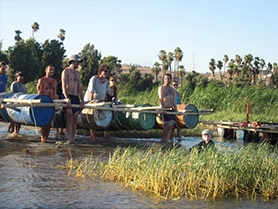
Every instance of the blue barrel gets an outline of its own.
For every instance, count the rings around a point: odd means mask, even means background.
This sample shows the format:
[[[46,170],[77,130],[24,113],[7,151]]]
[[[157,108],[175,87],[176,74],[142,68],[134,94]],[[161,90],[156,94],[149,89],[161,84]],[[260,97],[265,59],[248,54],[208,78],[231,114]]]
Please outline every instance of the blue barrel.
[[[42,107],[37,107],[23,106],[25,107],[7,108],[3,108],[6,110],[3,110],[4,116],[6,112],[9,117],[10,118],[4,118],[3,116],[4,121],[9,122],[13,121],[14,122],[27,125],[38,126],[44,126],[50,123],[54,115],[55,111],[55,107],[46,107],[48,106]],[[12,92],[13,96],[9,95],[11,97],[5,97],[8,98],[15,98],[21,100],[30,100],[41,99],[41,103],[53,103],[52,99],[49,97],[45,95],[31,94],[13,93]],[[1,98],[1,93],[0,96]]]
[[[8,108],[0,108],[0,120],[3,122],[13,122],[13,121],[8,114],[7,109]],[[17,94],[10,92],[2,92],[4,93],[0,93],[0,98],[4,99],[7,98],[16,98],[16,96]],[[18,94],[20,94],[19,92]]]

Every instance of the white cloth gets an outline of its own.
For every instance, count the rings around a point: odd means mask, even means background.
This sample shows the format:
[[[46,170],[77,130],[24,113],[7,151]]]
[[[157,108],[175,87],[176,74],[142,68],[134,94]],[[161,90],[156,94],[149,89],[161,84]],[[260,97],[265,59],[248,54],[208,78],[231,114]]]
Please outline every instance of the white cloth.
[[[107,79],[104,80],[106,81],[102,83],[98,77],[96,76],[92,76],[89,81],[87,89],[84,97],[84,101],[86,102],[90,101],[89,98],[90,93],[94,94],[92,99],[95,100],[105,101],[106,94],[109,94],[110,96],[110,88],[109,83]]]

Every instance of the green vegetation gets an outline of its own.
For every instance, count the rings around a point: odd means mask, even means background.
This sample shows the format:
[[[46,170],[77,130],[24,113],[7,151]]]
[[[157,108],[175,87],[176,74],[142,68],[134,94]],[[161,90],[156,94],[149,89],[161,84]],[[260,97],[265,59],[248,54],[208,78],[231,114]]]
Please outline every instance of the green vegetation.
[[[183,104],[192,104],[196,106],[198,110],[211,109],[215,110],[209,115],[200,116],[200,120],[221,120],[242,121],[246,121],[246,106],[249,102],[251,107],[250,114],[250,120],[253,121],[274,122],[278,122],[277,110],[278,110],[278,89],[262,86],[256,86],[242,85],[231,83],[227,85],[222,82],[215,80],[210,81],[202,75],[195,73],[190,73],[185,76],[185,80],[182,87],[177,90],[181,93]],[[126,97],[121,91],[119,97],[125,104],[137,104],[148,103],[152,105],[159,105],[158,94],[158,87],[156,87],[151,90],[142,92],[137,92],[139,93],[135,96]]]
[[[71,159],[66,163],[66,167],[69,171],[68,175],[73,175],[77,177],[94,179],[96,176],[100,176],[104,181],[111,181],[121,183],[125,186],[130,186],[134,191],[139,190],[152,193],[158,197],[166,199],[175,199],[184,197],[192,199],[202,199],[206,198],[215,199],[233,196],[239,199],[245,197],[254,200],[261,198],[264,200],[278,200],[278,166],[277,149],[267,144],[256,145],[252,144],[237,150],[226,150],[208,149],[201,153],[193,152],[189,153],[180,148],[167,149],[155,144],[146,150],[131,147],[125,148],[117,148],[107,162],[103,162],[98,159],[93,160],[92,157],[81,160],[75,160]]]

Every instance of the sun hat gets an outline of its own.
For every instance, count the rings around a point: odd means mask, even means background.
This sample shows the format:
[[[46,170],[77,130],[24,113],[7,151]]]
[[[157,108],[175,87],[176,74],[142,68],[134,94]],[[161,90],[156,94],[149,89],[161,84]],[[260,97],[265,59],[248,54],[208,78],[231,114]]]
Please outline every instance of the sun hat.
[[[75,54],[73,55],[71,55],[69,59],[68,63],[71,64],[71,62],[82,62],[82,60],[79,55]]]
[[[211,134],[211,131],[208,129],[206,129],[202,131],[202,135]]]

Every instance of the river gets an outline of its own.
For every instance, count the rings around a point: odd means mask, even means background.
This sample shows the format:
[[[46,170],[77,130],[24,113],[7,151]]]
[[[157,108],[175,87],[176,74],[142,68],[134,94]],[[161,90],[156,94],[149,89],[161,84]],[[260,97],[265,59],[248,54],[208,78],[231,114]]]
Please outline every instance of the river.
[[[113,152],[118,143],[113,142],[95,143],[88,143],[90,137],[86,136],[77,136],[78,142],[77,146],[56,145],[54,142],[66,140],[62,137],[57,137],[54,131],[50,132],[50,143],[40,143],[40,137],[38,129],[34,127],[22,127],[19,135],[15,137],[7,134],[7,124],[1,122],[0,127],[0,183],[0,208],[22,209],[20,208],[57,208],[61,209],[66,208],[119,208],[123,209],[140,208],[160,209],[165,208],[174,208],[195,209],[199,208],[216,209],[232,209],[237,208],[248,209],[252,208],[263,209],[267,208],[272,209],[277,209],[277,202],[252,201],[243,199],[239,200],[232,198],[219,199],[215,201],[209,200],[189,200],[185,198],[177,200],[162,200],[148,193],[138,191],[134,192],[130,189],[116,183],[110,182],[104,182],[98,178],[93,181],[79,179],[68,175],[67,170],[58,167],[62,165],[71,157],[83,159],[81,158],[89,157],[92,152],[95,157],[100,155],[104,158],[107,158],[109,153]],[[142,139],[134,138],[124,139],[118,138],[115,140],[123,144],[134,143],[150,145],[154,142],[159,142],[159,138],[147,139]],[[188,148],[202,140],[200,137],[191,137],[183,136],[182,142],[182,146]],[[214,140],[219,147],[239,147],[243,145],[242,141],[226,142],[215,138]]]

